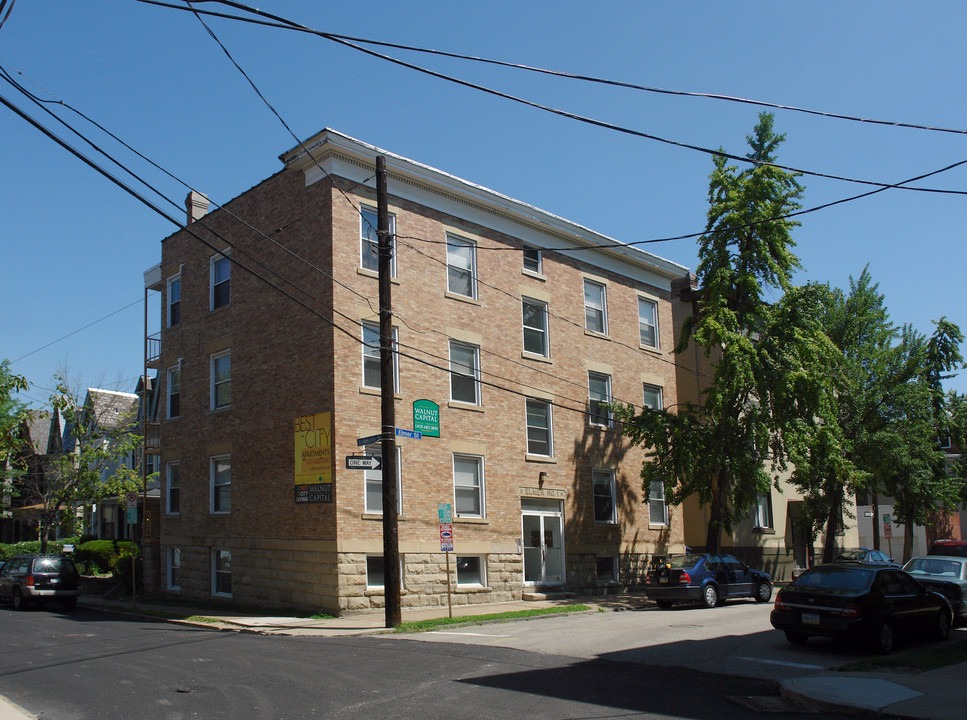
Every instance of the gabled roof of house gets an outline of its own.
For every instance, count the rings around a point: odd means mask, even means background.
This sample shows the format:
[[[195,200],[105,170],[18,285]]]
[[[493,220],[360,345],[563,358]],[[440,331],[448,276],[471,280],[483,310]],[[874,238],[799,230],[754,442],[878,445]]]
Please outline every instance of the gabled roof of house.
[[[116,429],[125,423],[129,423],[136,417],[138,401],[138,394],[106,390],[94,388],[88,388],[84,406],[87,417],[105,429]]]
[[[28,442],[33,453],[39,455],[51,455],[59,453],[62,448],[61,426],[59,413],[55,411],[45,410],[40,411],[32,410],[27,413],[27,417],[23,430],[26,434],[24,440]]]

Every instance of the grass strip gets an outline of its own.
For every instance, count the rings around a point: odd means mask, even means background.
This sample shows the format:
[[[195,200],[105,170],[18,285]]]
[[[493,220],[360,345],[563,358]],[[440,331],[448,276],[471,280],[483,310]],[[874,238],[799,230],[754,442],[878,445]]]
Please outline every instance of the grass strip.
[[[424,620],[405,622],[393,630],[398,633],[415,632],[422,632],[443,627],[474,625],[533,617],[579,612],[586,612],[592,610],[589,606],[581,604],[571,605],[480,615],[434,618]]]
[[[879,656],[859,661],[836,668],[838,672],[871,672],[884,671],[902,673],[917,673],[936,669],[950,665],[967,662],[967,639],[940,645],[933,644],[929,646],[895,653],[887,656]]]

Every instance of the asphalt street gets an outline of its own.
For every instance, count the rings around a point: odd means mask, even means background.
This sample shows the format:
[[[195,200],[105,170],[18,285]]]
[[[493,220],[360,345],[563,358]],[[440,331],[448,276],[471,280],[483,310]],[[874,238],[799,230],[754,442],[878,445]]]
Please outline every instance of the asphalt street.
[[[775,682],[753,677],[736,677],[587,656],[503,647],[490,643],[449,642],[440,634],[428,642],[414,642],[410,636],[387,635],[331,638],[271,636],[217,631],[118,617],[83,609],[71,614],[34,610],[18,614],[1,608],[0,629],[5,651],[0,656],[0,693],[37,717],[76,720],[99,718],[231,718],[235,720],[297,718],[413,717],[430,718],[685,718],[697,720],[748,720],[752,707],[785,702],[783,718],[807,717],[800,708],[779,697]],[[645,613],[600,613],[620,624]],[[512,624],[551,632],[553,620]],[[600,632],[598,614],[582,617]]]

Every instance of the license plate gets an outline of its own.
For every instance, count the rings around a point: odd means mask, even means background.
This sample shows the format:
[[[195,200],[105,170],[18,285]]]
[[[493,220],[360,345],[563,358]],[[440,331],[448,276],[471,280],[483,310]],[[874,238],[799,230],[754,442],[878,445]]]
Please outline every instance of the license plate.
[[[814,613],[801,613],[801,622],[804,624],[811,624],[815,625],[819,624],[820,620],[819,615]]]
[[[659,580],[659,584],[666,584],[668,583],[668,579],[664,577],[660,577]]]

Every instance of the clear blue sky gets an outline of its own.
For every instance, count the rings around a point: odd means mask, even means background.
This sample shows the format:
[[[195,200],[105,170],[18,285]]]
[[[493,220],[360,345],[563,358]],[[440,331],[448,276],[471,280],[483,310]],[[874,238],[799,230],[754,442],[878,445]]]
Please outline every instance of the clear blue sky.
[[[962,69],[967,66],[967,4],[890,2],[608,2],[545,1],[320,3],[261,0],[258,7],[321,30],[481,56],[661,88],[731,95],[868,118],[967,129]],[[311,36],[209,18],[211,27],[298,136],[305,138],[327,126],[547,210],[627,243],[703,230],[710,156],[570,120],[435,79]],[[21,0],[0,28],[0,63],[87,114],[171,172],[220,203],[229,200],[281,168],[277,156],[296,144],[191,14],[125,0]],[[28,396],[38,405],[47,398],[54,373],[66,367],[77,384],[132,390],[142,365],[143,271],[160,261],[160,241],[176,229],[4,108],[0,107],[0,232],[3,266],[0,288],[0,354],[35,385]],[[795,236],[804,270],[798,281],[817,280],[844,287],[867,266],[885,294],[892,320],[928,333],[943,314],[967,331],[967,305],[963,297],[965,196],[892,190],[805,216]],[[675,141],[742,154],[760,108],[716,100],[660,95],[529,74],[521,71],[391,51],[399,57],[528,99]],[[813,171],[883,182],[898,182],[967,158],[967,136],[857,123],[777,110],[775,127],[788,135],[778,161]],[[181,206],[187,191],[66,112],[60,112]],[[806,176],[805,208],[864,192],[864,186]],[[649,245],[651,251],[692,268],[697,265],[694,239]],[[967,166],[919,183],[923,187],[967,190]],[[3,82],[0,92],[52,128],[54,122]],[[947,386],[967,392],[967,372]],[[149,305],[152,327],[158,327],[159,309]],[[112,313],[111,317],[55,342]]]

